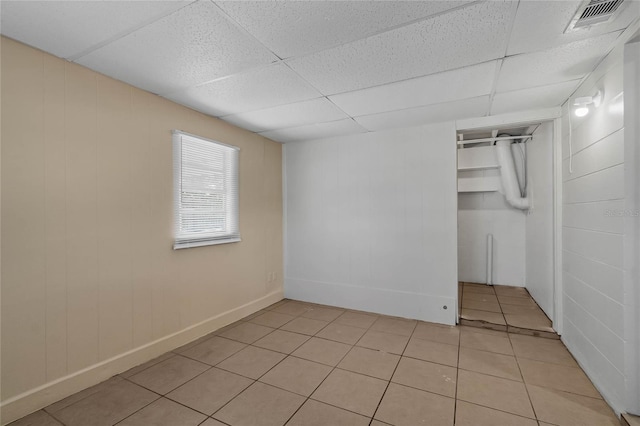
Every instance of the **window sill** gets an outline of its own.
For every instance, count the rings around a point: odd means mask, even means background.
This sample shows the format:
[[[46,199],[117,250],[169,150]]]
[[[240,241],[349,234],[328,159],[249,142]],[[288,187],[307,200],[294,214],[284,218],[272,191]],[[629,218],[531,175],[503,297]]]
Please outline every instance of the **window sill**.
[[[222,239],[210,240],[199,241],[185,242],[174,242],[173,248],[174,250],[206,246],[214,245],[231,243],[240,242],[241,238],[237,237],[237,238]]]

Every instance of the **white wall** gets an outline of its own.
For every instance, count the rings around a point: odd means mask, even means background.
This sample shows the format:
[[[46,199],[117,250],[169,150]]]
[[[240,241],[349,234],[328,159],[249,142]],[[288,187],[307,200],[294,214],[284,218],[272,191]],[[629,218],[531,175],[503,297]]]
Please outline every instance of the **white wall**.
[[[525,287],[525,216],[523,212],[507,206],[503,195],[497,192],[479,194],[460,194],[459,198],[458,225],[458,269],[460,281],[482,283],[486,283],[487,257],[487,234],[493,234],[493,284]]]
[[[553,199],[553,122],[545,122],[535,130],[533,140],[527,142],[527,183],[532,206],[526,217],[525,286],[532,296],[549,317],[553,319],[554,293],[554,268],[553,223],[554,204]]]
[[[453,122],[435,125],[370,133],[285,145],[286,183],[286,214],[285,297],[454,325],[457,298],[456,219],[456,170],[455,131]]]
[[[617,212],[623,212],[625,193],[624,170],[624,143],[622,51],[618,48],[604,60],[593,73],[578,89],[572,97],[593,95],[597,89],[604,90],[604,100],[599,108],[591,108],[590,114],[581,118],[571,115],[573,163],[573,174],[569,170],[569,111],[567,103],[563,109],[563,249],[563,340],[599,390],[617,412],[623,410],[625,396],[624,331],[623,252],[623,219]]]

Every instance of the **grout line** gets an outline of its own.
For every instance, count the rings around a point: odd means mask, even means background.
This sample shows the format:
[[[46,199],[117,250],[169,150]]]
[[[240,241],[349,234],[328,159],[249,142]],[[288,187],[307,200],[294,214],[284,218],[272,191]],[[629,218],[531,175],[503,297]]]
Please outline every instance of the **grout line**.
[[[382,402],[383,401],[389,387],[392,382],[393,377],[395,374],[404,354],[409,343],[414,334],[418,324],[417,320],[413,328],[410,336],[406,343],[398,361],[394,369],[382,395],[374,411],[370,421],[370,426],[373,421],[377,412],[379,409]]]

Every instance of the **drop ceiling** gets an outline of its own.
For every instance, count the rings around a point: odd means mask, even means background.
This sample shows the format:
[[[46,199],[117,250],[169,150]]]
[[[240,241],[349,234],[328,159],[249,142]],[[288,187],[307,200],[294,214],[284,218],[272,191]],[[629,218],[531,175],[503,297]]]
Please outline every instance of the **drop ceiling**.
[[[92,1],[3,1],[0,6],[2,34],[280,142],[291,142],[561,105],[613,46],[622,31],[640,18],[640,2],[628,0],[614,21],[577,32],[563,33],[582,1],[572,1]]]

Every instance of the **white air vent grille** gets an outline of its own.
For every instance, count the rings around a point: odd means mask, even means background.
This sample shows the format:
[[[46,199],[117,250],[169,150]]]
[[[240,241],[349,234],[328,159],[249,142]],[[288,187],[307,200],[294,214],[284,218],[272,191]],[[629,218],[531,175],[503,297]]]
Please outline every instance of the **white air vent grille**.
[[[613,18],[613,17],[620,8],[624,0],[590,0],[581,6],[567,28],[566,32],[576,30],[598,24],[607,22]]]

